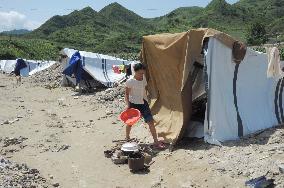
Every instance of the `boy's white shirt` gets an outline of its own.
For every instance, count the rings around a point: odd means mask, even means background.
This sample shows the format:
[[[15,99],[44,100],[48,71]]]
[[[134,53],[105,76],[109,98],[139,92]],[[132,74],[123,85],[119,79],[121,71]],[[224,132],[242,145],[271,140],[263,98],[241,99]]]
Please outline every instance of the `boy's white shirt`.
[[[145,78],[145,76],[143,76],[143,80],[141,81],[136,80],[132,75],[126,82],[126,87],[130,89],[129,98],[129,102],[135,104],[144,104],[144,100],[147,100],[146,93],[145,87],[147,86],[147,82]]]

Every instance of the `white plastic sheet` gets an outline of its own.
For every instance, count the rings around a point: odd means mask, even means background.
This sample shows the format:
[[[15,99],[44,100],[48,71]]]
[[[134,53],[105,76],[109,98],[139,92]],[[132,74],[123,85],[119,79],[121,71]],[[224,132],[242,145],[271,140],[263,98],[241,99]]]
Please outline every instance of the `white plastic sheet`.
[[[275,105],[275,98],[276,88],[278,80],[267,78],[266,72],[267,70],[267,55],[248,49],[245,57],[237,70],[236,64],[232,62],[232,51],[216,39],[210,38],[208,50],[206,57],[207,71],[209,79],[209,86],[210,90],[208,99],[207,110],[209,110],[209,117],[206,115],[204,123],[205,141],[215,144],[220,144],[222,141],[238,139],[240,132],[238,128],[241,121],[243,136],[256,132],[256,131],[272,127],[278,123],[276,118]],[[234,94],[234,77],[236,80],[235,95]],[[279,110],[283,104],[280,104],[276,106]],[[238,119],[237,111],[238,110],[240,119]]]
[[[112,69],[113,64],[114,65],[125,65],[137,63],[136,61],[129,61],[114,57],[106,55],[88,52],[83,51],[79,51],[82,58],[83,64],[83,69],[87,72],[96,80],[108,87],[112,87],[114,83],[119,82],[125,78],[125,74],[124,73],[120,74],[115,73]],[[67,49],[67,48],[62,51],[68,56],[69,60],[72,56],[76,51],[77,50],[71,49]]]
[[[51,66],[57,62],[53,61],[43,61],[29,60],[25,60],[25,62],[27,65],[27,67],[20,70],[20,72],[21,76],[26,77],[27,77],[41,71],[46,69],[50,67]],[[13,71],[14,71],[17,60],[1,60],[0,63],[0,67],[2,72],[9,74]]]

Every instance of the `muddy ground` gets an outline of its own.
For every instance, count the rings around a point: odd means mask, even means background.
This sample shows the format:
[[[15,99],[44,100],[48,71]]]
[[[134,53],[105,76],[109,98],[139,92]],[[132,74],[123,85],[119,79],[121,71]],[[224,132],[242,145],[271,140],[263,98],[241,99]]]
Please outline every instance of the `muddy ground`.
[[[159,152],[153,159],[154,163],[150,168],[150,172],[132,174],[129,170],[127,165],[114,165],[110,159],[105,158],[103,151],[113,146],[112,140],[124,139],[124,126],[118,119],[118,114],[124,107],[122,96],[122,89],[113,89],[105,91],[99,91],[93,94],[77,95],[71,88],[51,87],[46,87],[45,80],[41,82],[35,81],[36,77],[24,78],[22,86],[15,86],[15,78],[0,73],[0,183],[0,187],[40,187],[91,188],[101,187],[114,188],[141,188],[154,188],[165,187],[169,188],[184,187],[207,187],[211,188],[230,187],[244,187],[247,180],[264,175],[275,180],[276,187],[284,188],[284,175],[279,169],[284,162],[284,128],[280,126],[238,141],[227,142],[221,147],[207,144],[200,140],[184,139],[172,153],[167,150]],[[150,143],[151,139],[146,126],[142,122],[134,127],[133,136],[145,143]]]

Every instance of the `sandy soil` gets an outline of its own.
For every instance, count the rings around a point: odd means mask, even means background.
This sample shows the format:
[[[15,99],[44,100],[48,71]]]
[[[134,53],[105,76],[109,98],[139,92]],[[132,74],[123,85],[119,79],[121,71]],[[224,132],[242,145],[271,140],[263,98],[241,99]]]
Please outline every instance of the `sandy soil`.
[[[98,100],[101,93],[77,96],[71,88],[61,88],[47,89],[31,81],[31,79],[24,78],[22,86],[15,86],[15,79],[1,74],[0,79],[0,137],[0,155],[16,163],[26,163],[30,168],[38,169],[42,177],[47,178],[49,187],[62,187],[66,188],[123,187],[145,188],[150,187],[166,187],[170,188],[181,187],[208,187],[212,188],[227,187],[245,187],[245,181],[265,174],[269,178],[274,178],[278,187],[284,187],[284,176],[279,170],[279,165],[284,162],[284,131],[283,127],[268,130],[257,135],[238,141],[224,143],[223,147],[214,146],[206,144],[201,140],[192,140],[184,139],[172,153],[167,150],[161,152],[153,159],[155,163],[150,167],[150,173],[131,174],[127,165],[114,165],[111,160],[104,157],[103,151],[113,146],[112,140],[124,139],[124,128],[122,123],[118,121],[117,116],[123,105],[119,99],[103,102]],[[133,135],[142,141],[148,143],[152,140],[145,126],[140,123],[133,129]],[[14,138],[22,140],[18,143],[4,144],[5,139]],[[0,178],[4,178],[1,170]],[[39,184],[34,187],[41,187]]]

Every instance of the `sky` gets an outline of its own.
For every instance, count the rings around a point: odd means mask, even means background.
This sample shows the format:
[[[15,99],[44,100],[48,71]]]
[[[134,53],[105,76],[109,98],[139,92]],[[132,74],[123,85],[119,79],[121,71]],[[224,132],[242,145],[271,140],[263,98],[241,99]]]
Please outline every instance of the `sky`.
[[[147,18],[151,18],[160,16],[164,15],[177,8],[182,7],[197,6],[204,7],[212,0],[0,0],[0,31],[7,31],[15,29],[27,29],[32,30],[38,27],[50,18],[55,15],[65,15],[75,10],[78,10],[88,6],[92,7],[94,10],[98,11],[110,3],[117,2],[132,11],[143,17]],[[237,0],[227,0],[228,3],[233,3],[237,2]]]

